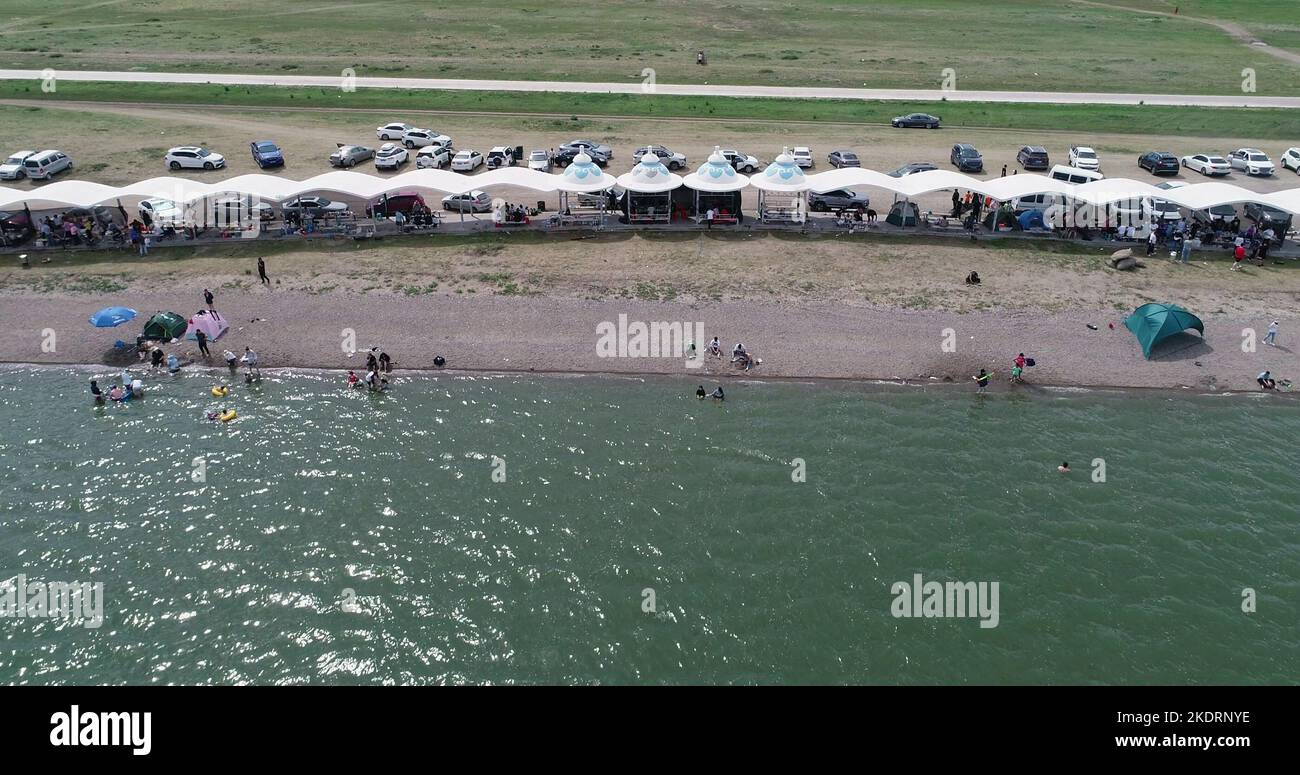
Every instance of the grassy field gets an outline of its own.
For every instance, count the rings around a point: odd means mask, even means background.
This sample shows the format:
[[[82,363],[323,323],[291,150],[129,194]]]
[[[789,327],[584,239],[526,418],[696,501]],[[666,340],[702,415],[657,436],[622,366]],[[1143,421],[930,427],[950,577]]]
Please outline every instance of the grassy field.
[[[1300,139],[1300,113],[1282,109],[1222,109],[1128,106],[972,103],[907,103],[836,100],[809,100],[544,93],[524,93],[366,89],[348,93],[332,89],[193,85],[60,82],[55,93],[45,94],[36,83],[0,81],[0,98],[35,102],[88,101],[192,105],[348,109],[401,112],[405,110],[533,114],[564,117],[607,116],[739,120],[837,122],[883,125],[900,112],[925,111],[941,116],[947,126],[1054,130],[1067,129],[1079,133],[1101,133],[1273,139],[1293,143]]]
[[[8,0],[0,27],[0,66],[335,74],[351,66],[361,75],[387,75],[640,82],[643,68],[653,68],[662,82],[935,88],[945,67],[956,70],[958,88],[1057,91],[1144,91],[1170,93],[1234,93],[1240,90],[1242,68],[1256,68],[1260,94],[1289,94],[1300,79],[1300,68],[1243,43],[1222,29],[1187,17],[1198,16],[1234,23],[1271,45],[1300,51],[1300,21],[1290,0],[1195,0],[1180,3],[1180,17],[1141,14],[1142,10],[1172,12],[1175,3],[1162,0],[1116,0],[1116,7],[1059,0],[1008,0],[988,4],[963,0],[810,0],[796,5],[749,0],[711,4],[680,0],[570,0],[564,3],[511,0],[461,8],[388,1],[329,5],[290,0],[272,5],[244,0],[216,3],[182,0],[80,4],[61,0]],[[707,69],[693,63],[699,48],[710,54]]]

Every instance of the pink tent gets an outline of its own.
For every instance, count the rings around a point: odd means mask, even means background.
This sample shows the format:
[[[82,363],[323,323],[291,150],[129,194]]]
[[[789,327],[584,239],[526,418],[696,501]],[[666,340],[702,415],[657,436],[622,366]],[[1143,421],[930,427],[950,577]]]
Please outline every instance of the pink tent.
[[[189,319],[187,339],[196,340],[195,330],[202,330],[210,341],[215,341],[228,330],[228,321],[213,310],[201,310]]]

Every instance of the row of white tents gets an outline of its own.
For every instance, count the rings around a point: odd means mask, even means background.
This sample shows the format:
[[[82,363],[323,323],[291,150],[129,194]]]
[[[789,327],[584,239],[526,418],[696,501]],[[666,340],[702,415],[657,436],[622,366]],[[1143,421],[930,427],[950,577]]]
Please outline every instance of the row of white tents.
[[[944,190],[969,190],[1001,202],[1037,194],[1054,194],[1097,206],[1138,199],[1160,198],[1191,210],[1255,202],[1300,215],[1300,188],[1264,194],[1223,182],[1206,182],[1165,189],[1132,179],[1110,178],[1076,185],[1044,175],[1026,174],[984,180],[940,169],[896,177],[865,168],[843,168],[807,175],[785,154],[754,176],[741,175],[716,152],[693,173],[681,177],[669,171],[656,156],[648,155],[629,172],[614,178],[582,155],[559,174],[513,167],[492,170],[473,176],[442,170],[420,169],[385,178],[352,171],[334,171],[298,181],[278,176],[251,173],[212,183],[177,177],[155,177],[121,188],[80,180],[59,181],[35,188],[0,187],[0,209],[28,208],[38,210],[118,204],[126,200],[165,199],[182,206],[203,199],[226,197],[250,198],[268,202],[283,202],[308,193],[341,195],[370,200],[404,191],[425,190],[454,194],[497,187],[511,187],[541,192],[593,193],[617,186],[635,193],[662,193],[682,186],[702,192],[732,192],[751,187],[767,192],[823,192],[862,186],[881,188],[908,198]]]

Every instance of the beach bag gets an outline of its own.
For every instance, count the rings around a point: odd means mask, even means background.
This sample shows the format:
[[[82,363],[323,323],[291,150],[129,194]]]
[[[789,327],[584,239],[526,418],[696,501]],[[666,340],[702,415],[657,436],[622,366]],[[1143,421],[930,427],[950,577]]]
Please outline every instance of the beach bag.
[[[1035,359],[1031,358],[1025,358],[1025,365],[1028,367],[1032,367],[1036,365]]]

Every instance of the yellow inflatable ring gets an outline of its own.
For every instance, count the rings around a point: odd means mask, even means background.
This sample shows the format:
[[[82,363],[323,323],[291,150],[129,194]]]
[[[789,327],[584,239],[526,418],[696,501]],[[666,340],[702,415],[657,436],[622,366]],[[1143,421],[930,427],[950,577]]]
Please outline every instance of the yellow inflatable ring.
[[[229,388],[225,386],[214,386],[211,390],[212,395],[218,397],[223,397],[229,394]]]
[[[218,419],[223,422],[228,422],[236,418],[237,414],[235,410],[231,409],[218,415]]]

